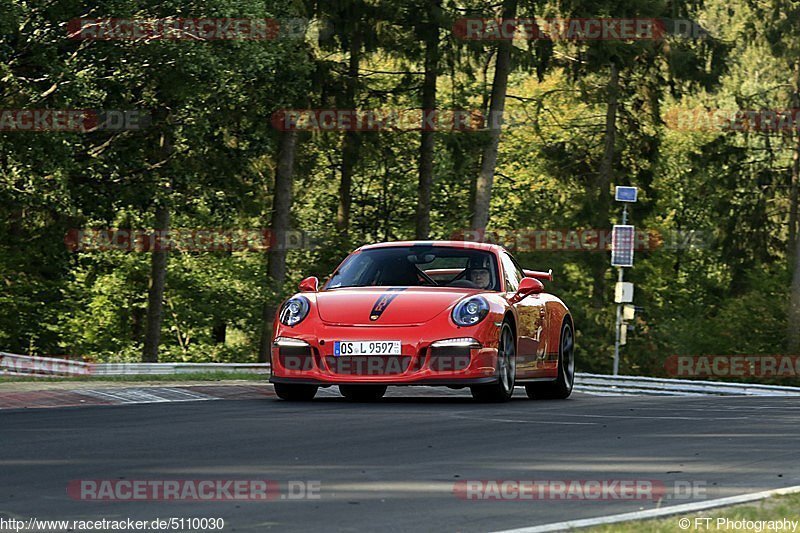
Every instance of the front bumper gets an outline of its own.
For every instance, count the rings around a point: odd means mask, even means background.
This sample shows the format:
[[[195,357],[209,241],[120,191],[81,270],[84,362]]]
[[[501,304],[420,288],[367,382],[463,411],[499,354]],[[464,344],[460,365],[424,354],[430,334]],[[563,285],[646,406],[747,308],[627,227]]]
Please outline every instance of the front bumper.
[[[285,328],[277,332],[279,338],[303,341],[292,346],[273,345],[271,353],[272,373],[270,381],[274,383],[298,383],[326,385],[341,384],[434,385],[460,386],[491,383],[497,380],[497,328],[489,322],[475,328],[448,329],[438,334],[425,332],[425,328],[415,326],[355,327],[316,324],[312,332]],[[334,341],[365,340],[376,341],[401,340],[401,355],[389,356],[333,356]],[[440,347],[432,346],[436,341],[470,336],[480,342],[480,347]]]

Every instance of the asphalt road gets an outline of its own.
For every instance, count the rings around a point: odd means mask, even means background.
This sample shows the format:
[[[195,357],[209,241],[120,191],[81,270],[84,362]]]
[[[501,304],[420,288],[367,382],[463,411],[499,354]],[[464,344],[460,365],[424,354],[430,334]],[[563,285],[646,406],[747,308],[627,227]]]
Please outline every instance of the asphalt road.
[[[335,389],[311,404],[295,404],[272,399],[0,411],[0,517],[70,519],[147,519],[175,517],[224,517],[226,531],[491,531],[644,509],[688,501],[593,500],[475,501],[454,496],[454,483],[474,480],[657,480],[669,487],[675,482],[695,484],[694,501],[800,484],[800,406],[796,399],[741,397],[600,397],[576,394],[568,401],[530,401],[520,389],[508,405],[473,404],[466,392],[430,389],[397,389],[378,404],[352,404],[333,396]],[[103,502],[74,500],[66,494],[69,481],[82,479],[264,479],[280,481],[320,481],[319,499],[248,502],[181,502],[169,501]]]

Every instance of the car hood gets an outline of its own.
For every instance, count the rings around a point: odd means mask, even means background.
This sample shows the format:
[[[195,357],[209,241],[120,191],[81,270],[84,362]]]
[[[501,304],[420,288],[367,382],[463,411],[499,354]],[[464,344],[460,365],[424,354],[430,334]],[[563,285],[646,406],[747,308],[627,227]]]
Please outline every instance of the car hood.
[[[417,325],[427,322],[448,309],[463,297],[480,293],[480,290],[470,289],[415,287],[374,287],[370,288],[342,288],[316,293],[317,310],[323,322],[344,325],[386,326],[407,325]]]

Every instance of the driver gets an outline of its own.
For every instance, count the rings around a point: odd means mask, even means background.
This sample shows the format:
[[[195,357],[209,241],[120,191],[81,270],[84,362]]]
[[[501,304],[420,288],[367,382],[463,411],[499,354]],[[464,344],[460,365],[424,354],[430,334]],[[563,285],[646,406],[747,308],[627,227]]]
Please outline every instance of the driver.
[[[468,279],[475,284],[478,288],[485,289],[489,289],[491,285],[491,278],[489,270],[485,268],[474,268],[469,271]]]

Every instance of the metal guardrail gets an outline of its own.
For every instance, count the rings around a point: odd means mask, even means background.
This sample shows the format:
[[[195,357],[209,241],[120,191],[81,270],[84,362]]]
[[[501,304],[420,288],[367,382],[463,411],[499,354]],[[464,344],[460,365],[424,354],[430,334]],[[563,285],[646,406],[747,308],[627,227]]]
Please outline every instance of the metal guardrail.
[[[181,374],[204,372],[226,372],[268,374],[270,366],[268,363],[254,363],[250,364],[244,363],[103,363],[94,365],[93,375],[100,376],[145,375],[158,375]]]
[[[744,383],[656,378],[633,376],[616,376],[581,373],[577,373],[575,383],[574,390],[578,392],[584,392],[603,395],[607,394],[612,395],[627,394],[705,396],[710,395],[760,396],[800,396],[800,387],[793,387]]]
[[[93,365],[89,363],[64,359],[33,356],[26,356],[0,352],[0,373],[11,375],[32,375],[55,376],[73,376],[90,375]]]
[[[269,373],[269,364],[265,363],[129,363],[88,363],[56,358],[28,356],[0,352],[0,375],[56,377],[89,376],[161,375],[167,375],[204,372],[239,372],[265,374]]]
[[[203,372],[244,372],[268,375],[270,366],[266,363],[89,363],[64,359],[28,356],[0,352],[0,375],[56,377],[83,376],[169,375]],[[794,387],[741,383],[657,378],[633,376],[617,376],[582,373],[576,373],[574,391],[598,395],[641,395],[698,396],[720,395],[729,396],[800,396],[800,387]]]

